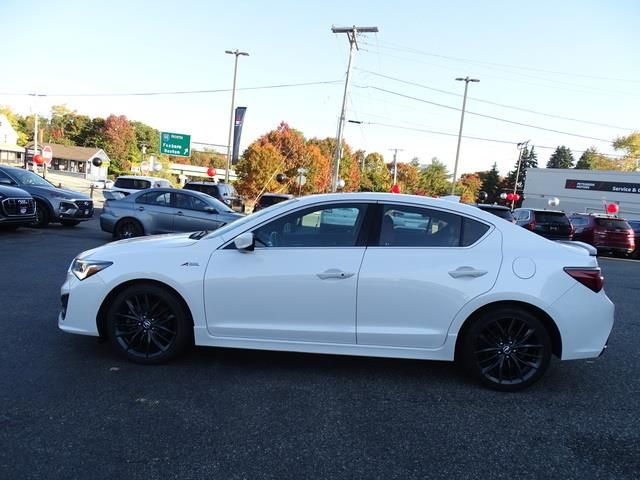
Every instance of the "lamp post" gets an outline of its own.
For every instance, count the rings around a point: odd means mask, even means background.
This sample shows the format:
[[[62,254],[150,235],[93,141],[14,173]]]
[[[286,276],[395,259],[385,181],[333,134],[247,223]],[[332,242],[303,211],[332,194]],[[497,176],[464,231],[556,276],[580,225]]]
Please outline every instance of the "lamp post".
[[[481,80],[472,78],[468,76],[464,78],[459,77],[454,80],[459,81],[464,81],[465,85],[461,117],[457,145],[453,176],[452,182],[451,195],[455,195],[455,184],[457,176],[458,165],[460,149],[464,118],[466,106],[467,93],[468,87],[469,82],[478,82]]]
[[[231,166],[231,148],[232,136],[234,124],[234,117],[235,97],[237,73],[238,59],[239,56],[249,56],[249,53],[240,51],[237,49],[233,51],[229,50],[224,51],[227,54],[235,55],[234,70],[233,83],[231,105],[230,121],[228,138],[227,151],[227,167],[225,173],[225,183],[229,183],[229,173]]]

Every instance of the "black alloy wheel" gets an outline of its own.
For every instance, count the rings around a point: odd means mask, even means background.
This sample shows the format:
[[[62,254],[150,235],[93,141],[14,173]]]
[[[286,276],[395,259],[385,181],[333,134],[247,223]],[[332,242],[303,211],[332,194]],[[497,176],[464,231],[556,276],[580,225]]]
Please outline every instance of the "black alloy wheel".
[[[125,239],[137,237],[143,235],[144,233],[142,226],[137,220],[131,219],[122,219],[117,225],[115,229],[115,237],[118,239]]]
[[[551,353],[551,343],[549,335],[545,327],[537,318],[527,311],[515,308],[501,308],[484,313],[470,328],[463,339],[463,359],[467,368],[474,377],[487,387],[502,391],[516,391],[527,387],[542,377],[549,364]]]
[[[49,224],[50,220],[48,211],[46,205],[39,201],[36,204],[36,218],[32,225],[37,228],[44,228]]]
[[[192,339],[192,324],[182,304],[175,294],[159,286],[148,284],[140,284],[128,288],[116,296],[107,312],[107,327],[110,340],[114,348],[122,355],[133,362],[145,364],[157,364],[165,362],[182,352]]]

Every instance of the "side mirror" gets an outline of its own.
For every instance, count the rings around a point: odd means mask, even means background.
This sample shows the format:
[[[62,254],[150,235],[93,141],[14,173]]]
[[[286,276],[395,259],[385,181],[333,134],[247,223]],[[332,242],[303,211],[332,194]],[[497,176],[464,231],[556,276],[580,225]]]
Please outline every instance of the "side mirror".
[[[204,211],[210,214],[214,214],[218,213],[216,209],[214,207],[208,206],[204,208]]]
[[[15,185],[15,184],[11,179],[7,178],[0,178],[0,184],[7,185]]]
[[[234,243],[237,250],[242,251],[253,251],[255,247],[255,243],[254,234],[251,232],[246,232],[241,234],[235,238]]]

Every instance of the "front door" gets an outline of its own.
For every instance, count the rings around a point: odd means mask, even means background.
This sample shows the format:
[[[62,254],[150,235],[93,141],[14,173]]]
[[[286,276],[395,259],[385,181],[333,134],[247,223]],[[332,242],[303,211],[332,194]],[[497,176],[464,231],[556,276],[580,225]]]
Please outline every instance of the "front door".
[[[173,232],[174,216],[174,210],[171,205],[171,192],[161,190],[153,191],[140,195],[136,200],[134,207],[136,211],[135,216],[140,220],[144,227],[147,234],[157,234]]]
[[[208,329],[211,335],[255,339],[347,344],[355,344],[356,300],[357,279],[365,249],[364,245],[366,204],[340,203],[307,208],[273,219],[253,230],[256,242],[255,250],[251,252],[237,251],[232,244],[213,253],[207,269],[205,279],[205,305]]]
[[[435,348],[442,345],[455,315],[471,299],[491,289],[496,280],[501,263],[501,233],[488,224],[447,211],[413,206],[387,204],[378,209],[381,216],[379,238],[367,247],[359,277],[357,311],[357,344],[417,348]]]
[[[224,222],[220,221],[218,215],[206,210],[209,205],[199,198],[194,195],[187,193],[174,193],[174,204],[177,209],[174,214],[174,231],[179,232],[187,232],[201,230],[214,230],[220,227]]]

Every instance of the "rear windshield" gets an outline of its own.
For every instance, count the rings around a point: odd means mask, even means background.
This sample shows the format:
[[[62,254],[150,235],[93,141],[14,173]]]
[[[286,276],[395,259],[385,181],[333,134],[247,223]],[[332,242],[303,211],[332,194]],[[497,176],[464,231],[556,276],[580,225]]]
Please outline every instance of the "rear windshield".
[[[535,213],[536,223],[548,223],[568,225],[570,224],[568,217],[564,213],[560,212],[543,212],[537,211]]]
[[[191,184],[187,183],[184,187],[184,189],[202,192],[211,196],[217,196],[217,185]]]
[[[629,229],[630,225],[626,221],[621,219],[607,218],[596,218],[595,223],[599,226],[609,230],[622,229]]]
[[[118,178],[113,186],[120,188],[131,189],[135,189],[140,190],[150,188],[151,184],[148,180],[127,178]]]

